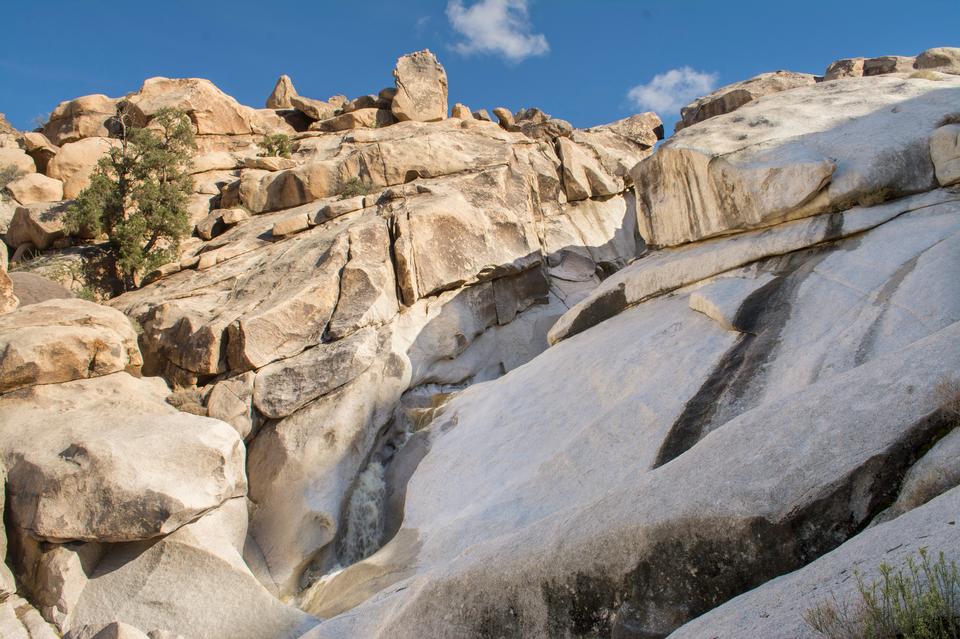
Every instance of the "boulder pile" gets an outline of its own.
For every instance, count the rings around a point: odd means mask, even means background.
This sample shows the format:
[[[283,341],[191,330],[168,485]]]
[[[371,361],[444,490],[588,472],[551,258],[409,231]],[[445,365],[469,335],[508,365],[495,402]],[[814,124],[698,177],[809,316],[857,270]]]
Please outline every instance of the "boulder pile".
[[[206,80],[154,78],[126,97],[86,96],[60,104],[42,130],[24,134],[0,126],[0,170],[6,165],[0,269],[0,466],[5,487],[0,545],[0,635],[16,637],[286,638],[525,637],[794,637],[804,632],[803,614],[824,595],[851,596],[850,570],[902,563],[922,544],[960,558],[957,418],[960,389],[960,53],[935,48],[916,57],[837,61],[824,77],[778,71],[724,88],[689,105],[671,140],[653,112],[585,129],[536,109],[477,111],[451,100],[446,72],[429,50],[400,57],[391,87],[356,99],[302,97],[288,76],[280,77],[263,110],[242,105]],[[190,208],[194,230],[176,259],[146,275],[138,288],[98,304],[76,298],[37,275],[45,275],[82,294],[100,238],[67,236],[61,218],[101,157],[118,143],[115,117],[120,103],[143,126],[166,106],[186,111],[198,134]],[[263,155],[264,137],[287,135],[290,157]]]

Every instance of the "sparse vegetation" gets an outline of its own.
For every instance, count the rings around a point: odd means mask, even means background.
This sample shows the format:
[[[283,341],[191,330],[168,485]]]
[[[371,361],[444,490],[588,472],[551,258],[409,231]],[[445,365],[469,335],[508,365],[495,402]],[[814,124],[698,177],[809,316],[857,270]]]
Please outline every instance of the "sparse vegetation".
[[[23,176],[24,172],[20,168],[15,165],[8,165],[0,168],[0,191],[6,188],[7,185]]]
[[[188,235],[191,229],[186,203],[192,188],[192,181],[187,171],[195,147],[193,126],[185,113],[169,108],[159,110],[147,128],[132,127],[122,107],[117,118],[121,132],[121,145],[100,160],[91,178],[90,185],[81,192],[64,217],[65,230],[71,234],[81,233],[106,234],[115,257],[115,272],[125,289],[135,284],[140,274],[148,271],[176,256],[181,239]]]
[[[366,195],[374,191],[373,187],[367,184],[357,177],[354,177],[344,183],[343,188],[339,197],[342,200],[361,195]]]
[[[290,158],[292,151],[291,141],[288,135],[281,133],[276,134],[265,135],[258,145],[261,150],[260,157],[277,157]]]
[[[879,565],[880,578],[867,585],[857,573],[858,602],[852,603],[833,601],[825,602],[805,613],[804,619],[813,630],[830,639],[960,639],[960,575],[955,561],[947,562],[942,552],[936,561],[930,558],[926,549],[920,548],[919,560],[909,556],[907,572],[895,571],[886,564]]]
[[[933,81],[942,81],[943,77],[939,74],[929,69],[923,69],[912,72],[909,78],[914,79],[921,79]]]

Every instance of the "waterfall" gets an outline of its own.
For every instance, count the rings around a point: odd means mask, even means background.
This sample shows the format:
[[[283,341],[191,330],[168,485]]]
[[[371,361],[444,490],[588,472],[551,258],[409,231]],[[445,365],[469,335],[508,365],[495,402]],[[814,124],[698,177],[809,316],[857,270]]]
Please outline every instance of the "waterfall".
[[[383,510],[386,488],[384,477],[384,466],[376,461],[371,461],[359,475],[348,505],[345,535],[342,540],[340,552],[340,563],[346,567],[369,556],[379,549],[383,532]]]

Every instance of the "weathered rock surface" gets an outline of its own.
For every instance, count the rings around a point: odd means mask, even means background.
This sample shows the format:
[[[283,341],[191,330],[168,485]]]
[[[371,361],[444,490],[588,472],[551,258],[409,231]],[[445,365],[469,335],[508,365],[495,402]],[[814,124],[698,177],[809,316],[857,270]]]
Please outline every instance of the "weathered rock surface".
[[[258,583],[243,561],[241,551],[246,531],[246,506],[243,499],[234,499],[156,542],[138,542],[114,545],[97,564],[77,601],[69,622],[69,629],[103,625],[118,619],[137,628],[164,631],[168,636],[257,639],[268,637],[294,639],[318,623],[316,619],[280,602]],[[210,615],[211,606],[218,611]]]
[[[36,171],[36,166],[34,161],[29,155],[19,148],[0,147],[0,167],[15,166],[21,173],[31,173]]]
[[[254,133],[252,109],[240,105],[236,100],[222,92],[207,79],[172,79],[157,77],[146,80],[138,92],[128,97],[127,102],[130,106],[131,114],[142,127],[162,108],[168,107],[184,111],[192,121],[198,135],[240,135]]]
[[[49,121],[43,126],[43,134],[54,144],[59,146],[85,138],[98,137],[108,137],[117,129],[113,122],[116,118],[119,99],[113,99],[101,94],[96,94],[81,97],[60,103],[51,114]]]
[[[816,84],[816,77],[810,74],[798,73],[787,71],[778,71],[761,74],[753,78],[723,87],[706,96],[699,98],[681,109],[681,119],[675,127],[677,131],[712,117],[729,113],[760,97],[800,87]]]
[[[698,126],[685,129],[632,171],[638,194],[638,218],[642,237],[649,245],[670,246],[841,209],[859,202],[873,202],[930,189],[934,184],[934,166],[930,159],[929,139],[944,117],[954,111],[960,82],[918,82],[907,79],[879,77],[822,83],[768,96],[744,105],[737,112],[713,118]]]
[[[689,619],[766,580],[799,567],[849,539],[896,498],[899,479],[944,425],[937,413],[939,381],[954,374],[960,313],[954,292],[960,234],[956,203],[941,192],[919,197],[893,215],[893,203],[865,210],[878,226],[853,238],[810,250],[785,249],[742,269],[718,263],[704,277],[764,278],[732,314],[736,333],[689,307],[694,289],[654,297],[546,351],[530,363],[491,383],[470,387],[447,404],[430,429],[430,448],[407,485],[403,527],[380,552],[311,588],[302,604],[320,616],[335,616],[309,636],[409,636],[455,632],[469,636],[492,630],[502,636],[555,636],[576,631],[662,637]],[[701,261],[733,239],[700,244]],[[569,371],[544,385],[536,381],[556,370]],[[584,480],[603,468],[603,482]],[[652,255],[626,269],[636,272]],[[336,615],[366,601],[350,614]]]
[[[111,148],[118,147],[120,143],[117,139],[99,137],[90,137],[61,145],[60,152],[48,163],[47,176],[60,180],[63,184],[63,196],[68,199],[76,198],[82,190],[88,186],[90,177],[100,158],[107,154]]]
[[[819,636],[804,622],[804,614],[821,604],[845,603],[853,607],[860,599],[853,573],[859,573],[866,584],[882,580],[878,567],[883,563],[908,574],[907,558],[919,561],[919,550],[923,547],[934,562],[942,551],[948,559],[960,553],[960,535],[957,530],[956,515],[960,506],[960,488],[955,488],[945,495],[882,526],[869,530],[801,569],[773,580],[750,592],[736,598],[682,627],[670,635],[671,639],[693,639],[709,635],[718,639],[752,636],[779,639],[813,638]]]
[[[328,393],[352,380],[373,363],[378,343],[375,330],[367,328],[341,340],[328,344],[320,344],[297,355],[269,365],[258,371],[254,385],[253,402],[262,414],[270,418],[281,418],[291,414],[304,405],[317,398]]]
[[[960,74],[960,48],[952,47],[939,47],[926,50],[918,55],[914,62],[914,67],[918,69],[934,69],[945,73]]]
[[[0,449],[8,472],[7,485],[12,523],[38,539],[52,541],[76,540],[114,542],[141,540],[168,534],[228,499],[246,494],[243,445],[234,428],[216,420],[181,413],[163,401],[169,391],[161,380],[139,380],[123,372],[96,378],[24,388],[0,395]],[[50,302],[25,308],[25,312],[45,306]]]
[[[24,149],[27,153],[35,162],[38,172],[45,174],[50,160],[59,152],[59,147],[53,144],[44,134],[37,132],[28,132],[23,134],[22,138]]]
[[[63,183],[56,179],[48,177],[39,173],[30,173],[7,184],[6,188],[13,197],[21,204],[30,204],[40,202],[48,202],[59,201],[63,199]]]
[[[293,97],[298,95],[290,77],[287,75],[281,75],[266,102],[266,108],[271,109],[287,109],[294,108],[292,101]]]
[[[397,120],[401,122],[411,120],[425,122],[438,121],[446,118],[448,111],[448,83],[446,73],[434,54],[427,49],[399,57],[394,72],[397,92],[393,99],[391,109]]]
[[[71,381],[123,371],[137,372],[142,362],[137,345],[137,335],[127,317],[115,310],[79,299],[57,299],[29,305],[0,317],[0,392],[6,392],[27,386]]]
[[[67,209],[67,203],[49,202],[41,202],[17,207],[6,233],[5,238],[6,242],[15,248],[23,244],[30,244],[37,249],[42,250],[49,248],[58,240],[64,237],[63,218]]]

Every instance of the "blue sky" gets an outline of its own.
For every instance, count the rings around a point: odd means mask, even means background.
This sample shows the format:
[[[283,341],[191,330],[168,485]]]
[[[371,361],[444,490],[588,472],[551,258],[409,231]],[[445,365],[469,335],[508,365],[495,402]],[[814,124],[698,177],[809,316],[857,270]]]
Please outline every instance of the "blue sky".
[[[325,1],[167,0],[152,3],[87,0],[9,0],[4,8],[4,36],[0,41],[0,108],[17,128],[29,129],[61,101],[93,92],[117,96],[136,90],[147,76],[206,77],[245,104],[261,107],[279,74],[290,74],[301,95],[323,99],[339,92],[354,97],[392,85],[391,71],[398,55],[423,48],[434,50],[448,71],[451,99],[478,108],[537,106],[580,127],[605,123],[645,109],[637,97],[658,104],[668,125],[676,119],[677,88],[708,89],[778,68],[821,73],[830,61],[842,57],[893,54],[913,55],[932,46],[960,46],[960,0],[870,1],[603,0],[403,0]],[[630,91],[659,76],[655,91]]]

